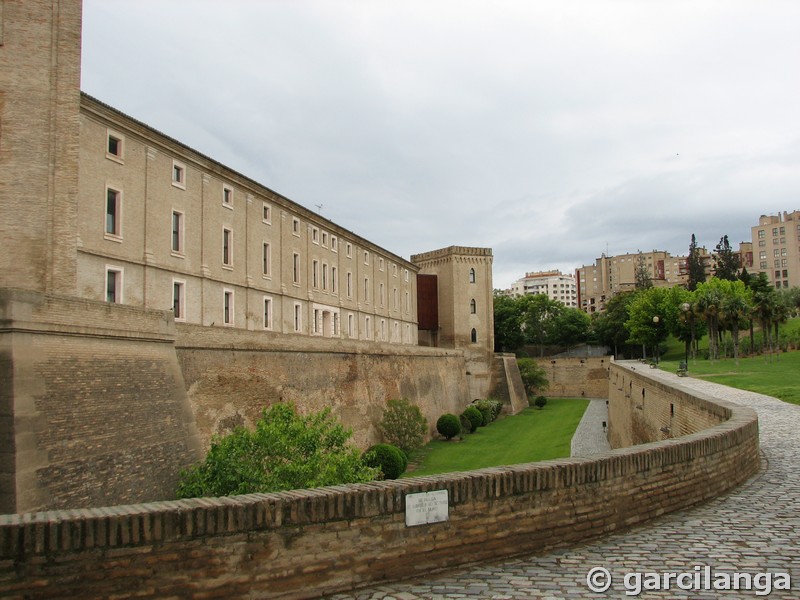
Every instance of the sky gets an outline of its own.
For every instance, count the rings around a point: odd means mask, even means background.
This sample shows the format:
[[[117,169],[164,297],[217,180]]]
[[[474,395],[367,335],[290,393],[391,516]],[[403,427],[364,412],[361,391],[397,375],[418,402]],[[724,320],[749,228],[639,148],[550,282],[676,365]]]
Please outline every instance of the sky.
[[[557,269],[570,273],[602,256],[658,249],[685,256],[692,232],[710,251],[724,234],[735,247],[747,240],[759,216],[800,208],[800,2],[716,0],[84,0],[81,90],[402,257],[454,245],[491,247],[494,255],[494,288],[506,288],[529,271]]]

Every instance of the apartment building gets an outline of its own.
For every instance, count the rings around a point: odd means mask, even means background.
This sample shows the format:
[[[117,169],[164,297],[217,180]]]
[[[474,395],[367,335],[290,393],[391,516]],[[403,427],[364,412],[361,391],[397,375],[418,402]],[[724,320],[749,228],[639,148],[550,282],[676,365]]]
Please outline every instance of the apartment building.
[[[800,211],[796,210],[790,213],[785,211],[776,215],[761,215],[758,224],[751,228],[753,254],[757,254],[757,260],[754,255],[754,265],[753,272],[765,273],[772,284],[777,288],[787,288],[800,286]]]
[[[574,308],[578,307],[576,278],[569,274],[565,275],[558,270],[530,272],[511,285],[510,294],[514,296],[519,296],[527,294],[543,294],[552,300],[560,303],[567,307]]]

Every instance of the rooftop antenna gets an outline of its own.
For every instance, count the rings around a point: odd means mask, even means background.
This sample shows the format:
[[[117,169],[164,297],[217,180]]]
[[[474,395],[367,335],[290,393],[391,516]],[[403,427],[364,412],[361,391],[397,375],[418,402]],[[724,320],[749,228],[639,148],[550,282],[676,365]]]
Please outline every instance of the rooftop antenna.
[[[315,205],[318,209],[318,213],[321,214],[321,211],[324,206],[323,204],[317,204]]]

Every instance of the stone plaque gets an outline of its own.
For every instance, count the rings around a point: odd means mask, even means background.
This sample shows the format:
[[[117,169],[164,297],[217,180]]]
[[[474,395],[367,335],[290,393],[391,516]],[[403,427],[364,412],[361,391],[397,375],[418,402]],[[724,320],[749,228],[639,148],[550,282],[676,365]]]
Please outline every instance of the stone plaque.
[[[406,507],[405,518],[406,526],[412,526],[428,524],[447,521],[449,517],[448,490],[438,490],[424,493],[409,494],[405,496]]]

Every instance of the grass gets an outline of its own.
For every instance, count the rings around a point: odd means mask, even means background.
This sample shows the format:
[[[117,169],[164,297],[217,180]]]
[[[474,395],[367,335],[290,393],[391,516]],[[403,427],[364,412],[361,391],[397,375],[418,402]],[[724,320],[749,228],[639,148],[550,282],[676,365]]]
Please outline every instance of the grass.
[[[570,456],[571,439],[588,405],[588,400],[582,399],[548,398],[548,403],[542,410],[529,408],[514,416],[506,416],[485,427],[478,428],[476,432],[464,436],[461,441],[432,440],[411,459],[417,465],[415,469],[406,473],[405,477],[471,470],[487,467],[539,461]]]
[[[794,404],[800,404],[800,351],[777,352],[771,356],[759,356],[740,358],[738,366],[733,359],[723,359],[712,361],[704,359],[689,360],[688,375],[694,377],[775,397]],[[682,352],[679,359],[662,360],[659,366],[664,370],[675,372],[683,358]]]

